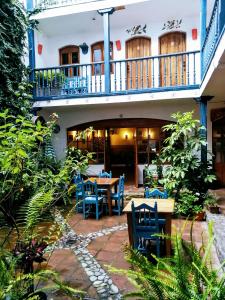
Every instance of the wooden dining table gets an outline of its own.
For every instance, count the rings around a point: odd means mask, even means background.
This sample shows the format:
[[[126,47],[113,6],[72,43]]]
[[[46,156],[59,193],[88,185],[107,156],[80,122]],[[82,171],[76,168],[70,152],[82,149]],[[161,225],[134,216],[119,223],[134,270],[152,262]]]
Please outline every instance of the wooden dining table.
[[[119,182],[119,178],[105,178],[91,177],[87,180],[94,182],[96,181],[98,188],[105,189],[107,194],[107,200],[109,212],[109,215],[112,216],[112,206],[111,191],[114,186],[114,190],[116,194],[117,190],[117,186]]]
[[[134,206],[138,206],[145,203],[146,204],[150,206],[154,207],[155,202],[157,202],[158,212],[158,214],[159,218],[163,218],[166,220],[165,227],[165,231],[164,233],[169,236],[171,236],[171,226],[172,214],[174,211],[174,199],[171,198],[167,199],[159,199],[137,198],[132,198],[128,204],[125,207],[123,211],[127,214],[128,232],[130,245],[133,246],[134,244],[133,237],[133,233],[132,214],[131,203],[134,202]],[[171,239],[167,238],[165,244],[166,242],[166,255],[169,256],[171,255]]]

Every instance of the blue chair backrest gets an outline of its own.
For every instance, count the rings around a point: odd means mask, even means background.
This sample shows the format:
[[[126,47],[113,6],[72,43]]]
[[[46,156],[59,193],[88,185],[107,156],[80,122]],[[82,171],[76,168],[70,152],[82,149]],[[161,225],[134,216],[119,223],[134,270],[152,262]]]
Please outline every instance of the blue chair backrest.
[[[118,193],[123,196],[124,192],[124,188],[125,176],[123,175],[121,176],[120,176],[118,189]]]
[[[133,234],[134,238],[135,248],[137,248],[141,238],[150,238],[151,235],[158,234],[159,232],[158,211],[157,207],[157,203],[156,201],[154,207],[152,207],[144,203],[140,205],[135,207],[133,200],[131,206],[132,212],[132,216]]]
[[[88,180],[84,182],[82,186],[83,196],[86,197],[91,196],[89,195],[96,196],[96,198],[98,198],[98,194],[97,181],[93,182],[89,180]]]
[[[145,193],[145,198],[151,198],[155,199],[153,198],[167,199],[168,197],[167,191],[165,190],[166,191],[161,191],[157,189],[151,190],[148,188],[146,188]]]
[[[81,194],[83,199],[83,185],[84,183],[82,178],[81,181],[77,183],[76,184],[76,190],[75,191],[76,199],[79,199],[81,196]]]
[[[85,87],[87,86],[87,78],[78,76],[73,76],[75,77],[67,77],[64,82],[63,87],[63,88],[68,90],[73,89]]]
[[[101,171],[98,176],[100,178],[112,178],[112,172],[110,171],[111,172]]]
[[[73,183],[76,184],[80,183],[82,181],[81,174],[79,173],[75,175],[73,179]]]

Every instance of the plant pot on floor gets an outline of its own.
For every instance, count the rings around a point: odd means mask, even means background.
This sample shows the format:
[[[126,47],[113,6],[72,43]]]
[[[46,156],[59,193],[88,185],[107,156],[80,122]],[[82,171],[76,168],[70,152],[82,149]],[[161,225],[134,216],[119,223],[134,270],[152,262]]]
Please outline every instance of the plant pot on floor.
[[[209,209],[210,213],[215,214],[220,214],[220,207],[216,206],[209,206]]]
[[[202,212],[198,212],[195,216],[195,221],[201,221],[205,220],[205,213],[203,210]]]

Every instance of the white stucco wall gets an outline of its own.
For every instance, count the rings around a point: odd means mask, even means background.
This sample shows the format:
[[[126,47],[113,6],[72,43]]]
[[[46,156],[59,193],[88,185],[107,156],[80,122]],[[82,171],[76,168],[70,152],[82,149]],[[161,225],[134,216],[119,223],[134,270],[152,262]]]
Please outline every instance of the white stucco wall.
[[[79,28],[65,32],[63,35],[55,34],[52,36],[47,36],[43,28],[39,31],[35,33],[35,41],[36,47],[40,42],[43,46],[43,51],[41,55],[38,55],[36,50],[36,68],[59,66],[59,49],[67,45],[79,45],[85,42],[90,47],[88,52],[85,56],[80,50],[80,64],[91,63],[91,45],[96,42],[104,40],[102,25],[96,32],[83,31],[79,31]],[[156,23],[147,23],[147,30],[146,34],[137,36],[145,36],[151,38],[151,55],[154,56],[159,54],[159,37],[166,33],[176,31],[181,31],[186,33],[186,50],[189,51],[199,50],[200,46],[199,36],[199,19],[196,17],[184,18],[180,29],[167,31],[162,29],[163,24],[167,21],[166,17],[163,18]],[[113,49],[114,60],[126,58],[125,50],[125,41],[131,38],[131,35],[125,31],[135,25],[132,21],[132,19],[128,19],[126,27],[118,28],[111,27],[111,41],[114,42]],[[192,28],[198,28],[198,39],[193,41],[192,37]],[[119,52],[116,48],[115,41],[120,39],[121,43],[121,49]],[[90,21],[87,25],[87,29],[92,25]],[[144,25],[143,22],[140,16],[140,24]],[[70,29],[74,28],[72,23]]]
[[[40,111],[40,114],[44,116],[47,119],[49,115],[54,112],[57,112],[59,116],[59,124],[61,128],[60,132],[54,136],[54,145],[58,158],[63,158],[65,153],[65,149],[67,144],[67,128],[80,124],[88,122],[97,120],[110,119],[116,119],[121,117],[126,118],[149,118],[158,119],[171,120],[171,114],[178,111],[184,112],[194,110],[195,112],[195,117],[199,119],[198,110],[198,106],[194,100],[186,100],[178,99],[180,100],[157,101],[153,101],[138,103],[117,104],[95,105],[91,105],[79,107],[56,108],[48,109],[44,109]]]

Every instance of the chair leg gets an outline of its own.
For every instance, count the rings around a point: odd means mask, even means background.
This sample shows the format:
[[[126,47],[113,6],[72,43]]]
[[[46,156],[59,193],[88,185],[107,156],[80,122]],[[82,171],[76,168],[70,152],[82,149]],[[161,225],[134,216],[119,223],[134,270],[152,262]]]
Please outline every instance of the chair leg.
[[[160,239],[157,239],[156,242],[156,251],[157,257],[160,257]]]
[[[85,206],[85,202],[83,202],[83,218],[86,219],[86,211],[85,213],[86,207]]]
[[[96,220],[100,219],[99,218],[99,213],[98,204],[96,204]]]

